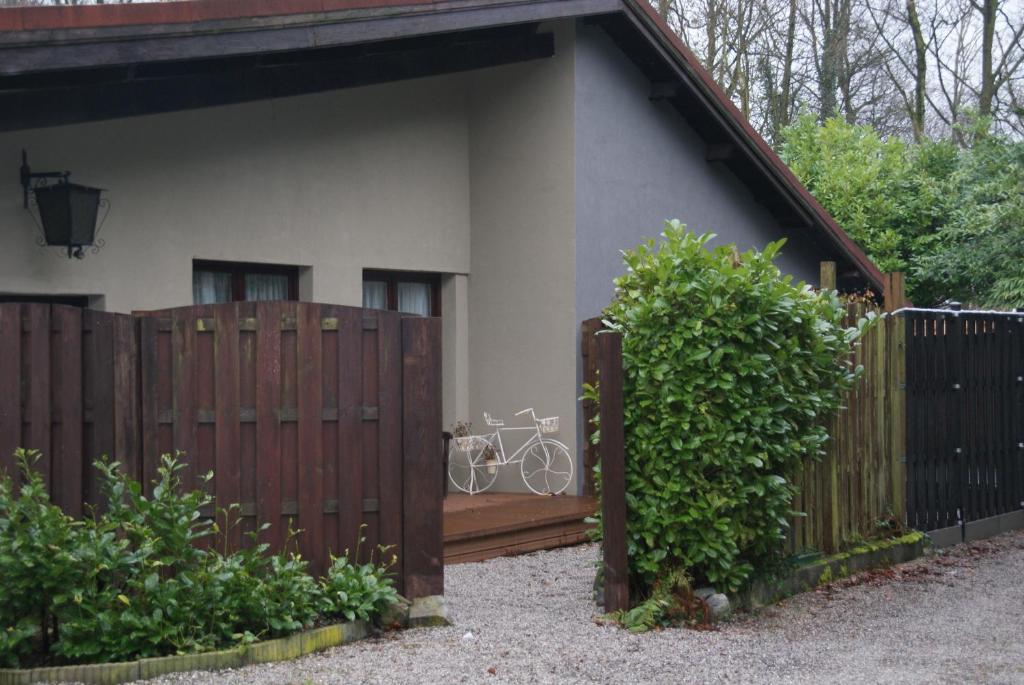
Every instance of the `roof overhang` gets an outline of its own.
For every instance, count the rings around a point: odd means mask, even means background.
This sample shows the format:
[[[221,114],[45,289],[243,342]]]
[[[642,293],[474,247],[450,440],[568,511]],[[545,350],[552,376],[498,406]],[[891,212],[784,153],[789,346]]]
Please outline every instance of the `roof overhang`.
[[[884,276],[804,187],[725,95],[691,52],[645,0],[194,0],[186,2],[88,6],[0,8],[0,131],[66,123],[72,117],[87,120],[162,111],[288,95],[484,67],[550,56],[554,48],[550,35],[536,33],[538,22],[583,17],[601,23],[656,84],[656,97],[668,99],[708,143],[708,162],[725,164],[752,188],[768,184],[771,192],[761,192],[786,228],[839,253],[843,268],[857,272],[868,286],[882,293]],[[46,106],[59,97],[75,106],[51,112]],[[245,68],[254,77],[240,80],[232,68]],[[315,70],[303,63],[316,60]]]

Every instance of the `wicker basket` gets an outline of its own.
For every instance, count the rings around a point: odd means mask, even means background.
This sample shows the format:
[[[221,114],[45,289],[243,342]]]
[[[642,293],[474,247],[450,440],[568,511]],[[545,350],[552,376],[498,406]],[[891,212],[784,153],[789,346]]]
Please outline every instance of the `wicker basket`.
[[[551,417],[547,418],[536,419],[538,426],[541,433],[548,434],[557,433],[559,429],[559,417]]]

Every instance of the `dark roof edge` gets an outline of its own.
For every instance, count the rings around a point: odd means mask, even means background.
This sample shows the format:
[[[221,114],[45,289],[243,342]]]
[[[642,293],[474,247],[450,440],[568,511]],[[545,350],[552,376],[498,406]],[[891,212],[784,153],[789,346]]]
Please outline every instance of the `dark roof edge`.
[[[688,81],[712,108],[718,111],[722,120],[732,131],[737,141],[743,145],[768,175],[789,193],[795,204],[811,215],[812,221],[819,224],[839,249],[870,282],[880,295],[884,289],[884,275],[856,243],[852,240],[829,213],[811,194],[771,147],[752,126],[680,38],[657,13],[647,0],[622,0],[625,11],[640,29],[661,46],[679,69],[688,77]]]
[[[332,47],[434,34],[621,12],[620,0],[454,0],[407,5],[408,0],[378,0],[368,9],[365,0],[334,0],[337,5],[344,1],[349,8],[320,14],[292,14],[141,26],[110,25],[97,28],[65,28],[48,31],[34,30],[0,35],[0,54],[10,51],[0,63],[0,76],[65,69],[114,66],[140,61],[208,58],[290,50]],[[87,9],[95,6],[77,6],[73,9]],[[203,0],[197,4],[220,0]]]
[[[183,0],[171,2],[151,2],[138,4],[35,6],[0,8],[0,31],[52,31],[70,29],[94,29],[98,28],[192,23],[209,21],[324,13],[341,10],[387,8],[400,4],[404,6],[446,5],[451,3],[438,0],[356,0]]]

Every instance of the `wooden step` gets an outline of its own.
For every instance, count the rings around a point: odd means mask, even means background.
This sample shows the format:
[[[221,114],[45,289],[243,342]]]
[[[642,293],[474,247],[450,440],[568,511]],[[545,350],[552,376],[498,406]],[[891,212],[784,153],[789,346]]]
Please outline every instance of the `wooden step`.
[[[445,504],[444,532],[445,536],[444,559],[446,564],[479,561],[500,556],[513,555],[585,542],[588,538],[587,531],[593,526],[584,522],[584,518],[593,515],[597,505],[593,498],[560,496],[554,497],[497,493],[472,497],[451,494]]]

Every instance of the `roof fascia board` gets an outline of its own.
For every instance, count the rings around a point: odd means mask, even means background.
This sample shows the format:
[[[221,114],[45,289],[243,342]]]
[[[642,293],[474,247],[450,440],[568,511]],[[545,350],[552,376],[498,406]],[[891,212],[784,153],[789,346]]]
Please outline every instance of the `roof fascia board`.
[[[773,185],[811,225],[821,226],[842,254],[854,264],[881,293],[884,286],[882,273],[834,221],[823,207],[808,193],[801,193],[795,190],[803,185],[781,160],[773,162],[774,153],[754,130],[746,131],[740,123],[743,117],[724,93],[712,82],[697,71],[682,55],[688,50],[683,44],[674,45],[666,39],[665,31],[656,24],[647,10],[638,5],[646,0],[620,0],[625,15],[638,30],[647,38],[682,81],[687,84],[729,134],[733,141],[758,166]]]
[[[340,19],[295,21],[295,17],[278,18],[278,22],[260,23],[254,29],[251,21],[230,30],[219,20],[220,28],[192,25],[190,32],[183,32],[181,24],[169,35],[127,35],[122,31],[115,31],[113,40],[108,37],[113,29],[89,29],[89,37],[69,42],[13,46],[9,44],[0,47],[0,74],[10,75],[67,69],[113,66],[144,62],[235,56],[249,54],[332,47],[433,34],[593,15],[621,11],[620,0],[521,0],[483,6],[467,2],[432,5],[430,10],[406,11],[398,14],[375,11],[372,16],[347,12]]]

